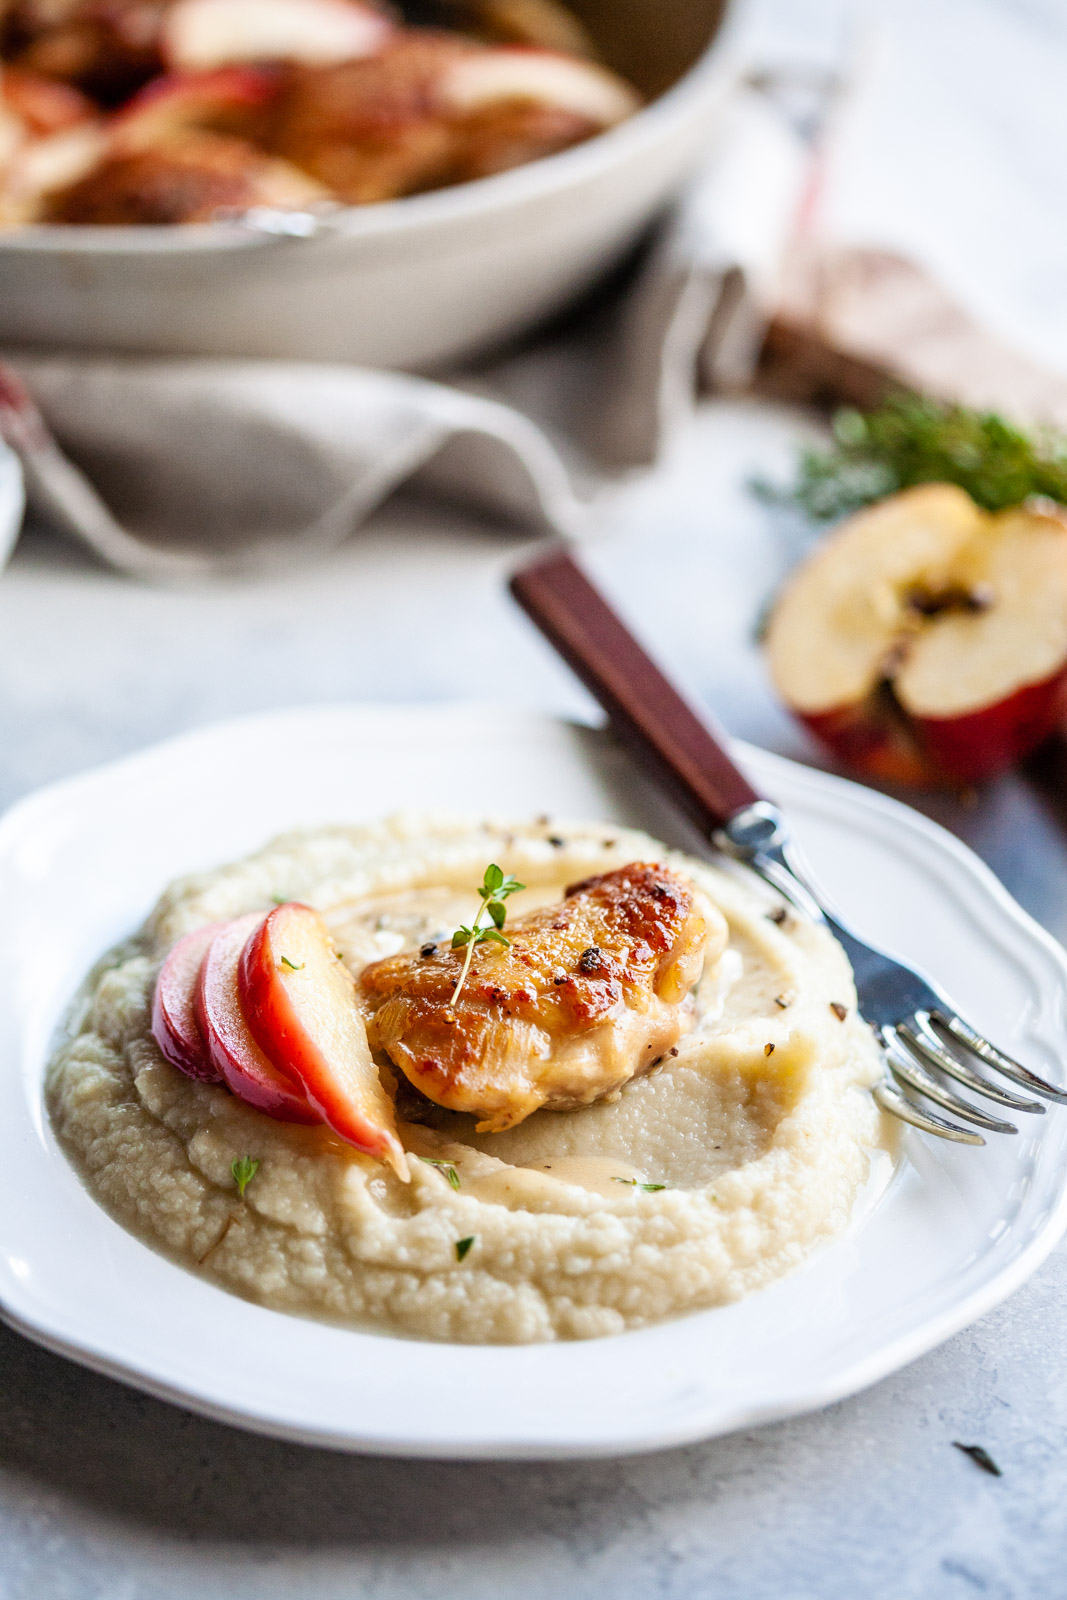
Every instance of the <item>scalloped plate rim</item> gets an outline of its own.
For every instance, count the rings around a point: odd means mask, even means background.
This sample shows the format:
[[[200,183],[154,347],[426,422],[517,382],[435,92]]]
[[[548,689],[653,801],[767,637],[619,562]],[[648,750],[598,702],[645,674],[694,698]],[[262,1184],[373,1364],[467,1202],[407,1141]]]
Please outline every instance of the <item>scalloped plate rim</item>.
[[[733,1406],[713,1402],[685,1418],[604,1438],[535,1439],[501,1429],[494,1438],[442,1439],[439,1434],[360,1432],[349,1421],[334,1428],[303,1424],[263,1404],[252,1407],[215,1398],[78,1333],[76,1317],[50,1315],[22,1299],[6,1258],[0,1258],[0,1317],[27,1337],[98,1372],[213,1419],[276,1437],[337,1449],[444,1459],[553,1459],[606,1457],[675,1446],[822,1408],[865,1388],[934,1348],[1009,1296],[1046,1258],[1067,1229],[1067,1169],[1043,1220],[1015,1255],[945,1311],[792,1394],[769,1391],[762,1400]],[[1067,955],[1054,939],[1020,908],[992,873],[965,845],[934,823],[896,801],[835,776],[737,742],[736,751],[745,764],[808,797],[817,808],[878,821],[878,832],[910,834],[934,859],[952,863],[952,876],[1008,921],[1018,939],[1043,956],[1048,972],[1034,982],[1043,1003],[1037,1020],[1046,1019],[1053,1000],[1062,1013],[1067,985]],[[204,726],[46,787],[17,802],[0,819],[0,869],[14,846],[43,820],[98,788],[126,782],[195,749],[242,734],[257,736],[287,723],[306,727],[323,720],[353,729],[358,722],[430,715],[477,722],[492,705],[460,702],[413,706],[323,706],[263,712]],[[711,1310],[605,1340],[514,1349],[581,1351],[597,1346],[632,1347],[639,1363],[640,1345],[716,1312]],[[244,1302],[166,1262],[166,1267],[223,1301],[271,1319],[281,1315]],[[568,720],[511,708],[508,713],[531,729],[569,726]],[[371,1337],[416,1350],[476,1351],[485,1347],[434,1345],[372,1333]],[[291,1328],[321,1328],[327,1325],[284,1317]],[[9,1128],[0,1135],[0,1147],[18,1132]],[[108,1228],[119,1227],[95,1207]],[[165,1259],[140,1246],[157,1262]]]

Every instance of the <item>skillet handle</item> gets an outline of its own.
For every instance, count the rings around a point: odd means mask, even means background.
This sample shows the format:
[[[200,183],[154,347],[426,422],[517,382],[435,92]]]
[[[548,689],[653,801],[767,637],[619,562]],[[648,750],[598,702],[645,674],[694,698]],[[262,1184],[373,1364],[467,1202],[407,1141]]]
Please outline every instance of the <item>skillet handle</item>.
[[[511,593],[607,713],[614,730],[642,767],[651,768],[706,837],[761,799],[729,757],[718,734],[683,699],[566,551],[555,551],[514,574],[510,583]]]

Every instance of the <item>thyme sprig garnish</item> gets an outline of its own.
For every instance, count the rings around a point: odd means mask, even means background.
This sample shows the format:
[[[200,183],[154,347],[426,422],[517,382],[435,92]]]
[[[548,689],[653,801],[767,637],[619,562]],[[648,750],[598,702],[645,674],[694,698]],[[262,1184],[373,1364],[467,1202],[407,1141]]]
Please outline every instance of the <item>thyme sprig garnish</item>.
[[[621,1184],[632,1186],[644,1192],[660,1192],[669,1186],[663,1182],[646,1182],[633,1178],[616,1176],[613,1180]]]
[[[442,1171],[453,1190],[459,1190],[461,1186],[460,1176],[455,1164],[445,1160],[422,1156],[417,1158],[425,1163]]]
[[[231,1172],[238,1189],[239,1198],[244,1199],[246,1189],[256,1175],[261,1165],[260,1160],[245,1155],[232,1161],[231,1166]]]
[[[500,866],[494,863],[486,867],[483,882],[478,891],[481,902],[477,913],[471,925],[462,925],[452,934],[452,949],[467,948],[460,975],[449,1002],[450,1007],[455,1005],[468,976],[475,946],[483,942],[494,942],[510,948],[511,941],[502,933],[506,918],[506,909],[504,902],[509,896],[525,887],[512,874],[505,875]]]
[[[1027,432],[996,414],[899,393],[868,413],[849,408],[838,409],[832,421],[833,442],[829,450],[808,449],[801,451],[794,483],[785,487],[759,479],[751,485],[761,499],[795,508],[814,523],[827,523],[902,489],[933,482],[950,482],[964,489],[981,506],[994,513],[1019,504],[1031,496],[1044,496],[1067,505],[1067,438],[1048,429]]]

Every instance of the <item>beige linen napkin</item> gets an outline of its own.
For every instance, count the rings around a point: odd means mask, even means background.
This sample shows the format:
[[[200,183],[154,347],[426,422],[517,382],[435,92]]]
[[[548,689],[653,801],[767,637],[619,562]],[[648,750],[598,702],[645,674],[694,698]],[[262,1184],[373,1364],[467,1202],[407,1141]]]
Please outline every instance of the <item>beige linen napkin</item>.
[[[692,400],[701,369],[738,375],[751,365],[807,169],[807,150],[764,95],[739,91],[727,132],[709,169],[683,198],[627,296],[589,322],[451,383],[352,367],[276,362],[140,359],[10,353],[0,393],[0,435],[22,459],[30,507],[121,570],[154,582],[283,564],[338,545],[398,486],[409,483],[478,508],[505,522],[577,539],[598,526],[610,473],[651,463],[666,432]]]

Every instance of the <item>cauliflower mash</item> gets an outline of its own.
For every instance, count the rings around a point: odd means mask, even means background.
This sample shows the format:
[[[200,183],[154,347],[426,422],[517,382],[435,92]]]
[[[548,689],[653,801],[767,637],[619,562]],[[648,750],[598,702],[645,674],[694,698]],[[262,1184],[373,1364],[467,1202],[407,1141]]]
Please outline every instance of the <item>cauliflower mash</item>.
[[[50,1067],[47,1098],[57,1135],[95,1198],[117,1220],[178,1263],[268,1308],[423,1338],[478,1343],[515,1343],[608,1335],[735,1299],[779,1278],[845,1226],[880,1139],[880,1116],[868,1091],[882,1070],[873,1037],[856,1013],[853,980],[842,950],[825,930],[811,926],[739,870],[715,868],[632,831],[587,822],[485,823],[396,816],[378,824],[289,833],[242,862],[179,881],[166,892],[142,933],[100,963]],[[424,1100],[380,1057],[381,1081],[396,1098],[398,1131],[412,1172],[409,1184],[323,1127],[275,1121],[237,1098],[224,1085],[194,1081],[165,1061],[151,1033],[152,988],[163,958],[179,937],[199,927],[296,899],[321,911],[349,971],[449,934],[476,909],[474,887],[490,860],[522,880],[514,915],[558,899],[568,884],[634,861],[662,861],[691,880],[727,918],[730,941],[693,989],[696,1025],[647,1073],[596,1105],[538,1112],[503,1133],[475,1133],[475,1119]],[[233,1163],[255,1173],[239,1194]]]

